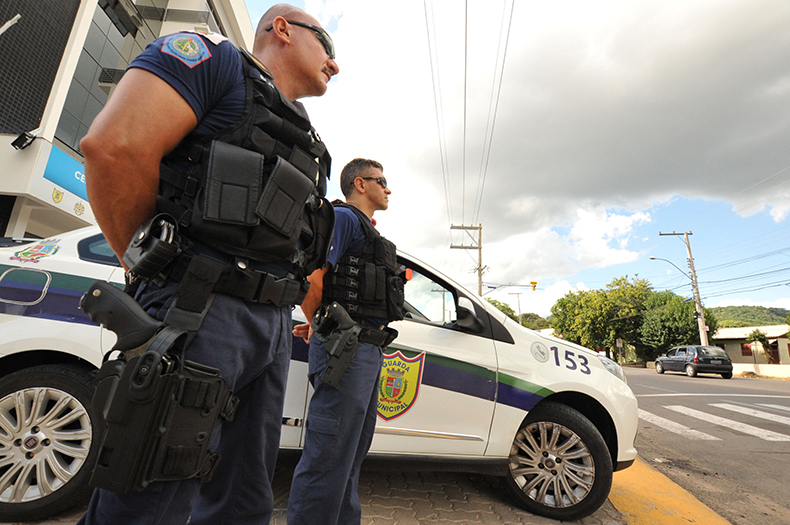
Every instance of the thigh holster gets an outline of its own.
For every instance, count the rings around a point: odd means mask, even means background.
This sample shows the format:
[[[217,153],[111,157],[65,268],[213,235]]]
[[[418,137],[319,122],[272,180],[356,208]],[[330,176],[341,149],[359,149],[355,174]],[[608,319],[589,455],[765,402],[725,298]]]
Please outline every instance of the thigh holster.
[[[160,326],[156,334],[129,359],[122,357],[106,361],[98,372],[93,402],[94,409],[103,416],[103,427],[99,431],[100,450],[91,480],[93,486],[121,493],[144,489],[150,482],[194,478],[209,480],[220,458],[209,450],[209,442],[218,416],[231,421],[238,400],[229,390],[218,369],[185,360],[184,351],[188,339],[186,331],[169,326]],[[96,283],[92,289],[100,288],[103,296],[124,293],[105,283]],[[84,310],[89,311],[92,305],[85,300]],[[127,306],[141,308],[135,303],[125,302]]]

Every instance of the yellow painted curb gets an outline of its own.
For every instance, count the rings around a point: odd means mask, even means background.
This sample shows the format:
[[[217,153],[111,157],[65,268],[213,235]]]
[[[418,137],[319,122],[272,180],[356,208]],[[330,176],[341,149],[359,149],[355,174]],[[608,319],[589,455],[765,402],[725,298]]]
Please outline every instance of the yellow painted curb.
[[[701,502],[688,492],[652,467],[638,456],[635,463],[627,469],[614,473],[612,487],[609,498],[615,508],[623,514],[629,525],[646,525],[659,523],[663,525],[678,524],[730,525],[727,521]]]

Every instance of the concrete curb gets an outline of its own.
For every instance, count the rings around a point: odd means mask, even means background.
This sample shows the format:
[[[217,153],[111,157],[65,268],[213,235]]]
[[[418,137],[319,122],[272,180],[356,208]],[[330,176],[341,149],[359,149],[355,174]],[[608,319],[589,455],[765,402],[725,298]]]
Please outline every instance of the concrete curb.
[[[666,524],[681,524],[698,523],[708,525],[729,525],[729,522],[720,516],[688,492],[651,466],[638,456],[636,462],[630,467],[614,474],[612,489],[609,498],[614,506],[623,516],[629,525],[643,525],[659,523]]]

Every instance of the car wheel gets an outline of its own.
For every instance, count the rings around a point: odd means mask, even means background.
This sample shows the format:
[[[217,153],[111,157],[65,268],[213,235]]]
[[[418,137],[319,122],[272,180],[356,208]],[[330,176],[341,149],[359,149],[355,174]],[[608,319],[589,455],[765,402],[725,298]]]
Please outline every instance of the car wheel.
[[[722,378],[726,379],[730,379],[733,377],[733,373],[731,372],[727,372],[729,373],[723,373],[721,374]]]
[[[0,521],[30,521],[55,514],[84,501],[90,493],[88,479],[96,451],[92,449],[95,419],[91,405],[93,382],[89,372],[71,365],[42,365],[18,371],[0,379]]]
[[[694,377],[698,374],[694,366],[690,364],[687,364],[685,368],[686,375],[689,377]]]
[[[659,362],[656,362],[655,365],[656,372],[659,374],[663,374],[664,373],[664,369],[663,365]]]
[[[593,513],[605,502],[611,488],[613,469],[611,456],[605,442],[597,428],[581,413],[565,405],[547,402],[530,411],[523,425],[514,438],[509,457],[509,469],[505,484],[520,506],[533,513],[557,520],[578,520]]]

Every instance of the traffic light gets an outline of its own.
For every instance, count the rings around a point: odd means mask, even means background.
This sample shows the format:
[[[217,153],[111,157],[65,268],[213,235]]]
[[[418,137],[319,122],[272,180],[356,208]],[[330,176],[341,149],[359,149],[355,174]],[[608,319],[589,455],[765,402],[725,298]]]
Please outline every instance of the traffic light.
[[[532,285],[532,290],[535,291],[536,289],[537,281],[530,281],[531,287]]]

